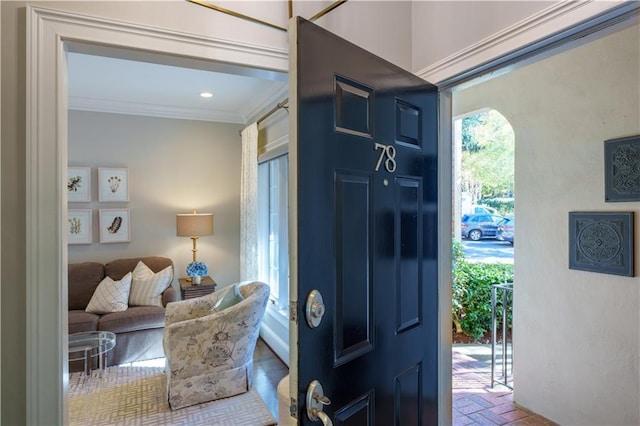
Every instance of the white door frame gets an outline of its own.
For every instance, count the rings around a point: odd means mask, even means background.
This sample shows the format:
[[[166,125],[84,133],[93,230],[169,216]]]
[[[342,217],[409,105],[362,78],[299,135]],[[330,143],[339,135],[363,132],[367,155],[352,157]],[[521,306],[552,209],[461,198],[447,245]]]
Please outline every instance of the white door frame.
[[[245,44],[78,14],[27,6],[27,94],[26,175],[27,259],[26,269],[27,365],[27,424],[67,424],[68,353],[67,342],[67,258],[65,221],[67,209],[66,191],[63,191],[67,164],[67,76],[66,51],[70,44],[88,46],[109,46],[178,57],[186,57],[235,64],[262,69],[288,72],[288,50]]]
[[[26,389],[27,424],[66,424],[68,375],[67,367],[68,351],[65,331],[67,327],[67,259],[65,223],[67,204],[64,182],[67,162],[67,85],[66,49],[71,42],[87,45],[108,45],[121,48],[243,65],[251,67],[288,72],[288,57],[286,49],[270,48],[217,39],[39,7],[27,6],[27,51],[26,178],[26,363],[27,368]],[[520,28],[512,27],[498,38],[481,42],[417,74],[423,78],[434,81],[478,68],[485,57],[495,58],[520,48],[528,42],[548,36],[559,28],[566,28],[616,5],[615,2],[585,2],[569,10],[563,10],[551,19],[549,15],[541,14],[523,24]],[[451,424],[451,304],[450,271],[451,243],[450,238],[441,238],[439,242],[440,355],[439,376],[441,424]],[[442,92],[440,101],[439,174],[439,232],[444,236],[451,232],[451,113],[452,91],[450,87]]]

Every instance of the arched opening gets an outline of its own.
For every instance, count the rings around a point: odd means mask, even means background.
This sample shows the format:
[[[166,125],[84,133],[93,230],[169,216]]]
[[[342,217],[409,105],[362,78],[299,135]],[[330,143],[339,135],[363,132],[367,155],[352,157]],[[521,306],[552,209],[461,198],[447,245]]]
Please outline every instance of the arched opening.
[[[513,387],[512,366],[511,311],[512,292],[511,285],[501,286],[513,282],[514,242],[513,234],[515,221],[514,216],[515,196],[514,181],[515,133],[507,118],[497,110],[488,108],[466,112],[454,118],[453,177],[454,181],[453,210],[454,233],[452,314],[453,326],[453,394],[504,386]],[[509,318],[504,328],[502,319],[503,305]],[[456,364],[466,366],[456,369]]]

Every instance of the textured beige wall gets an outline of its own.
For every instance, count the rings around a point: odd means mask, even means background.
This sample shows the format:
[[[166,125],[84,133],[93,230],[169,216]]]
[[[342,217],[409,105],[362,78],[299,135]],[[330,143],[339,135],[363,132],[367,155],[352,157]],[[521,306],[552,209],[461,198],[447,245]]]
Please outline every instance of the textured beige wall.
[[[70,245],[68,250],[69,262],[93,261],[106,262],[117,258],[159,255],[173,259],[176,270],[176,278],[185,276],[186,265],[191,261],[191,242],[190,238],[176,237],[175,218],[176,213],[188,213],[195,209],[214,214],[214,236],[200,238],[197,243],[198,258],[209,266],[210,275],[222,286],[239,281],[240,201],[240,162],[241,154],[240,125],[78,111],[69,111],[69,143],[68,156],[70,165],[92,167],[92,203],[70,203],[69,208],[91,208],[93,212],[93,244]],[[126,203],[98,203],[97,167],[128,167],[130,200]],[[98,210],[107,208],[130,208],[131,239],[129,243],[99,244]]]
[[[512,124],[516,137],[515,183],[517,224],[515,250],[514,355],[515,398],[518,403],[561,424],[574,425],[640,425],[640,336],[638,332],[640,321],[640,253],[637,242],[640,238],[640,202],[604,203],[604,140],[640,134],[640,26],[636,25],[461,92],[454,95],[455,113],[460,114],[487,106],[500,111]],[[568,269],[568,215],[569,211],[635,211],[636,277],[631,278]]]

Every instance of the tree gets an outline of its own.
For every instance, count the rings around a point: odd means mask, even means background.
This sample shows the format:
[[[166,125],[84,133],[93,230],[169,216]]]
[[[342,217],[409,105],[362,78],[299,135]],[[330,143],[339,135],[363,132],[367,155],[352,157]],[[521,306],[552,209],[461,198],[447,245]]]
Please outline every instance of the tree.
[[[479,199],[513,195],[514,189],[514,143],[515,139],[513,129],[505,117],[495,110],[491,110],[463,118],[462,125],[462,191],[470,192],[474,205]]]

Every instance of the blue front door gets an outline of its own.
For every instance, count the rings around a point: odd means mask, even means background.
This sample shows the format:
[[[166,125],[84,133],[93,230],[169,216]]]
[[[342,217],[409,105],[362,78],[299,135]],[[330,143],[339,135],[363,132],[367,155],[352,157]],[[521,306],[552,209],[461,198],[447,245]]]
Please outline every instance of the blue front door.
[[[297,416],[301,425],[321,424],[308,419],[307,408],[314,404],[307,404],[307,393],[310,383],[317,379],[331,405],[319,404],[335,425],[436,425],[438,400],[437,185],[437,87],[298,17],[290,30],[292,62],[290,108],[294,122],[291,138],[292,216],[296,225],[293,235],[291,261],[292,282],[298,287],[297,366]],[[314,290],[320,291],[324,303],[324,313],[311,308],[321,319],[315,327],[306,322],[307,295]]]

